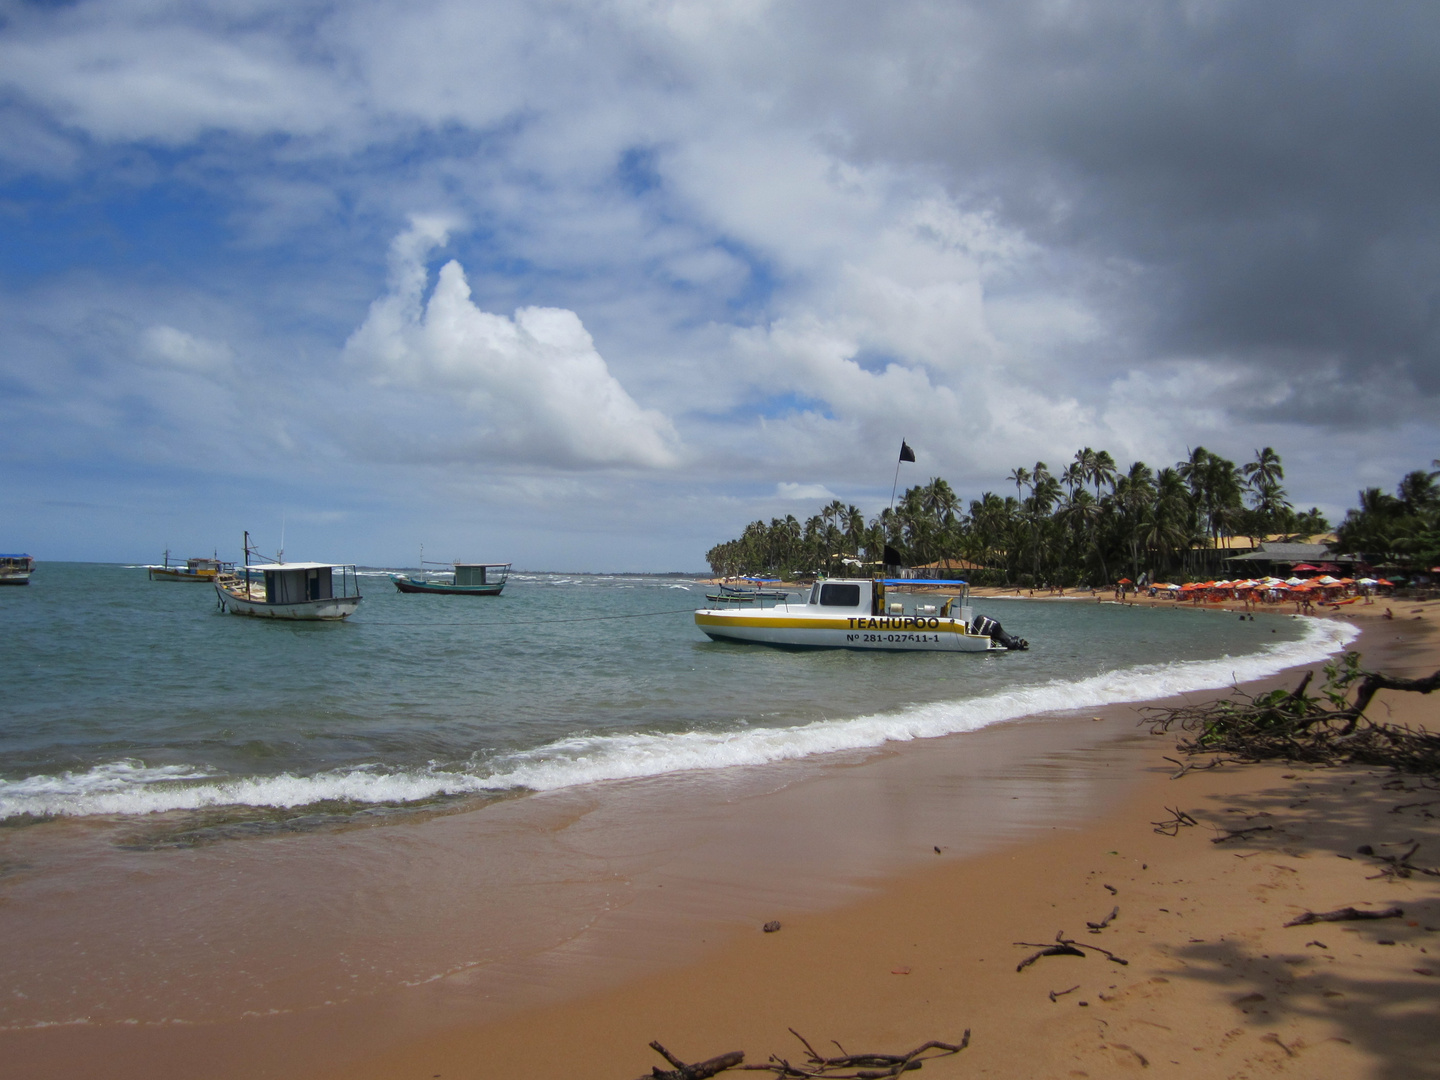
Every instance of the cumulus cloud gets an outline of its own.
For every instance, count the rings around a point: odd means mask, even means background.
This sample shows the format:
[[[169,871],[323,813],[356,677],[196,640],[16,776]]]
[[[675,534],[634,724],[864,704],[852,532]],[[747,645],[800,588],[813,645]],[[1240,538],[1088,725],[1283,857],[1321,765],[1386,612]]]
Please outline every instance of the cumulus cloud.
[[[1381,14],[1336,0],[1140,5],[1114,0],[853,4],[759,0],[720,6],[677,0],[638,3],[321,0],[78,0],[6,7],[0,47],[0,177],[37,176],[0,192],[24,236],[10,251],[45,250],[39,270],[9,254],[12,282],[47,276],[53,295],[86,296],[86,277],[124,279],[136,267],[162,297],[89,352],[64,334],[32,334],[88,375],[64,404],[82,411],[98,394],[94,366],[122,358],[113,400],[144,414],[144,386],[213,394],[237,364],[221,336],[296,402],[334,393],[332,420],[277,403],[277,421],[305,454],[340,443],[357,459],[441,465],[482,460],[498,494],[569,477],[597,499],[645,505],[656,536],[722,510],[736,489],[754,493],[754,513],[812,490],[854,501],[890,485],[898,435],[921,451],[921,469],[970,489],[995,486],[1014,463],[1061,459],[1083,444],[1164,463],[1199,441],[1236,457],[1275,444],[1297,498],[1345,500],[1388,439],[1385,463],[1433,458],[1440,384],[1440,7],[1402,0]],[[46,386],[47,362],[6,356],[27,388]],[[203,291],[233,315],[207,322],[188,297]],[[457,218],[419,218],[395,236],[414,206],[454,206]],[[697,501],[661,522],[662,488]],[[44,326],[90,324],[76,299]],[[343,356],[364,377],[334,386],[334,352]],[[109,261],[95,257],[98,234],[117,237]],[[13,287],[1,300],[27,313],[27,295]],[[392,239],[389,286],[377,258]],[[429,471],[432,486],[467,471]],[[131,356],[154,370],[136,380]]]
[[[788,482],[781,482],[776,485],[776,498],[788,502],[804,502],[829,501],[837,497],[825,485]]]
[[[474,425],[472,447],[507,458],[579,467],[626,466],[661,469],[678,462],[679,438],[671,421],[660,412],[640,407],[612,374],[578,316],[571,310],[543,307],[520,307],[512,318],[483,311],[474,303],[466,274],[458,261],[451,259],[442,268],[427,300],[426,254],[445,241],[452,223],[442,218],[418,217],[392,244],[390,292],[372,304],[367,320],[350,337],[344,350],[352,362],[366,365],[379,382],[418,395],[463,403]]]

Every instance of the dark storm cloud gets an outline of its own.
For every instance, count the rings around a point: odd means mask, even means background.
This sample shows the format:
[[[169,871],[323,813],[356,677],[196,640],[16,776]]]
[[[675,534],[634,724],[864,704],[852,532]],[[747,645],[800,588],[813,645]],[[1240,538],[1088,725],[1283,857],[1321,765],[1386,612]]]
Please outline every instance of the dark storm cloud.
[[[1133,268],[1123,290],[1090,297],[1139,330],[1138,352],[1227,357],[1298,375],[1314,363],[1335,362],[1350,381],[1381,370],[1431,395],[1440,392],[1440,21],[1440,5],[1293,2],[1258,4],[1047,3],[903,9],[878,26],[856,7],[830,8],[831,73],[803,108],[845,109],[852,157],[939,163],[953,189],[978,205],[992,205],[1041,244]]]

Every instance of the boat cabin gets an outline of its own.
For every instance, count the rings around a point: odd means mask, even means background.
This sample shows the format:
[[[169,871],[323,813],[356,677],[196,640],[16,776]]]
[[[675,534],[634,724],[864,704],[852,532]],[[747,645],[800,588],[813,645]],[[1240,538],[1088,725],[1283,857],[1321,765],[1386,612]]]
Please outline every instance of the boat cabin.
[[[505,584],[511,564],[460,563],[453,563],[455,572],[454,585],[470,587]]]
[[[876,578],[852,580],[820,580],[813,585],[806,605],[838,612],[859,612],[869,616],[929,616],[950,617],[952,613],[968,624],[971,620],[968,584],[962,581]],[[951,595],[910,593],[901,591],[914,586],[931,586],[951,590]]]
[[[247,576],[262,573],[265,587],[265,602],[269,604],[296,604],[311,601],[360,596],[354,566],[313,563],[277,563],[246,566]]]

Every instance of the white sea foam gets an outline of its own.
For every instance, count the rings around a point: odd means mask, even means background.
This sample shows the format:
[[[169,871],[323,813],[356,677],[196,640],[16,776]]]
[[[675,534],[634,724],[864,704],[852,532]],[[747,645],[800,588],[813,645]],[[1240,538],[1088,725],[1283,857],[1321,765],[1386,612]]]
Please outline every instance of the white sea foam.
[[[221,779],[202,769],[183,766],[150,767],[134,761],[113,762],[82,772],[0,782],[0,819],[23,815],[136,815],[163,811],[228,806],[294,808],[332,799],[371,804],[411,802],[434,797],[523,789],[543,791],[596,782],[743,765],[757,765],[970,731],[1019,717],[1154,699],[1181,693],[1211,690],[1269,675],[1291,666],[1316,662],[1344,648],[1360,631],[1346,623],[1309,620],[1300,640],[1272,645],[1246,656],[1141,666],[1108,672],[1077,681],[1061,681],[997,692],[972,699],[915,705],[897,711],[801,725],[716,732],[604,735],[569,738],[490,762],[485,771],[464,772],[435,766],[425,769],[393,770],[370,766],[313,774]]]

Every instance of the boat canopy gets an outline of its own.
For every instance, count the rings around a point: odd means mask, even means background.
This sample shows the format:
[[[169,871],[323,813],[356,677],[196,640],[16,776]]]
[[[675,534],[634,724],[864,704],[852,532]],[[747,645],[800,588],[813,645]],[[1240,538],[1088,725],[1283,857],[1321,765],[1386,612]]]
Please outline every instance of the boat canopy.
[[[454,584],[458,587],[477,587],[489,585],[504,585],[508,578],[510,563],[469,563],[455,562],[454,567],[455,579]]]
[[[309,562],[287,562],[285,563],[261,564],[250,564],[244,568],[253,571],[299,571],[317,569],[333,569],[354,564],[340,564]]]
[[[880,580],[887,586],[921,585],[928,586],[943,586],[950,587],[968,585],[966,581],[955,579],[921,579],[899,578],[885,578]]]

